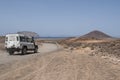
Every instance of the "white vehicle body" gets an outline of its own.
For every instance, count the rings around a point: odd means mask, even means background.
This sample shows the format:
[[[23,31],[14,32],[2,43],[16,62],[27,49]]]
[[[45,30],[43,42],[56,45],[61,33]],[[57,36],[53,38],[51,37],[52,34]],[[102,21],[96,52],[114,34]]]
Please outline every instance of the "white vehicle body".
[[[26,51],[29,50],[34,50],[35,53],[37,48],[38,50],[38,46],[36,45],[35,44],[34,39],[31,37],[25,36],[22,34],[8,34],[7,36],[6,34],[5,43],[5,47],[10,54],[12,54],[16,51],[19,51],[17,52],[22,51],[22,53],[24,53],[23,50],[26,49]],[[25,51],[25,53],[26,53],[26,52]]]

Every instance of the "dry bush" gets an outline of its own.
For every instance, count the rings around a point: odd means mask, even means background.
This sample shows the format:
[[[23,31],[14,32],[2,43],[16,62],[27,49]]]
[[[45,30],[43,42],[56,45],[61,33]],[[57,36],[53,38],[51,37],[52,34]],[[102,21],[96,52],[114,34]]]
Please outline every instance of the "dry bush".
[[[85,42],[87,43],[83,42],[85,43],[79,42],[73,42],[61,41],[60,45],[61,43],[63,46],[63,44],[69,47],[70,46],[74,47],[75,48],[79,47],[83,48],[90,47],[92,51],[93,50],[96,50],[95,54],[96,52],[96,54],[105,55],[109,55],[107,54],[112,55],[113,55],[117,57],[120,57],[120,40],[113,40],[109,41],[97,42],[99,43],[95,42],[97,43],[89,43]]]

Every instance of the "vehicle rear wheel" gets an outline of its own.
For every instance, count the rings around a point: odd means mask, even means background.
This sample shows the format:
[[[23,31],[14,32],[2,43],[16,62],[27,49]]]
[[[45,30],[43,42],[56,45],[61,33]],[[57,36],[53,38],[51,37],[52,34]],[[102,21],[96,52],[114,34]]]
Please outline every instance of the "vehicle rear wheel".
[[[27,52],[27,48],[25,47],[23,47],[22,51],[22,55],[25,55]]]
[[[14,53],[14,51],[9,51],[9,55],[13,55]]]

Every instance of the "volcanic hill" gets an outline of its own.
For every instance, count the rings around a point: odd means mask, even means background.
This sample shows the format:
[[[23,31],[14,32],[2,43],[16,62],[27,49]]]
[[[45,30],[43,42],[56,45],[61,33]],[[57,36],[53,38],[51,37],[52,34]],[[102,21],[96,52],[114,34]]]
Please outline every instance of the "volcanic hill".
[[[96,30],[93,31],[88,33],[84,35],[79,37],[69,38],[65,40],[63,40],[59,43],[68,44],[76,43],[77,44],[82,42],[80,41],[84,42],[82,41],[92,41],[93,43],[93,40],[98,40],[96,41],[101,40],[110,40],[114,38],[100,31]]]
[[[93,31],[88,33],[80,37],[81,38],[94,39],[103,39],[112,38],[112,37],[100,31],[96,30]]]

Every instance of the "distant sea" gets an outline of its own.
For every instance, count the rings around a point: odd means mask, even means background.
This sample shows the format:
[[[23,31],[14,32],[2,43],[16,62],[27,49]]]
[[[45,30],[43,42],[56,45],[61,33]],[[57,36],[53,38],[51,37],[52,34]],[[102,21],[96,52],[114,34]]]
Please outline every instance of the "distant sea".
[[[65,39],[70,37],[40,37],[37,39],[44,40],[60,40]]]

